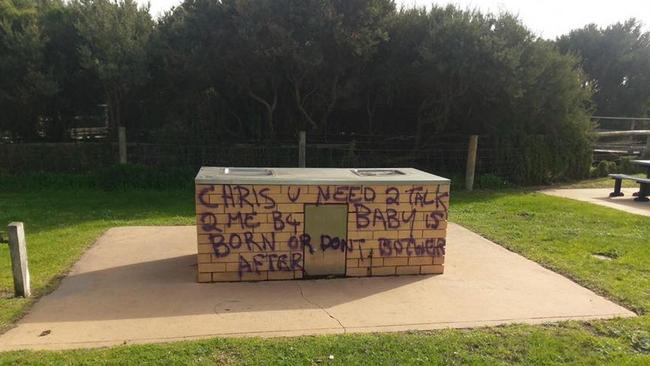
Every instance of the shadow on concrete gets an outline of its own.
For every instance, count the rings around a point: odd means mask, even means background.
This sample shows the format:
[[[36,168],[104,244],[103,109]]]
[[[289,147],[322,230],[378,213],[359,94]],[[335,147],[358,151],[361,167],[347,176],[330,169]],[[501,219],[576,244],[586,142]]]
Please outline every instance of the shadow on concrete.
[[[30,323],[93,320],[107,320],[185,316],[189,315],[239,313],[275,310],[310,309],[326,308],[368,297],[431,278],[433,276],[413,276],[280,281],[217,283],[196,283],[196,255],[185,255],[176,257],[120,266],[70,275],[64,279],[58,289],[38,302],[31,313],[23,322]]]
[[[641,202],[635,201],[633,196],[631,194],[623,197],[612,198],[608,197],[595,197],[593,198],[604,202],[608,202],[610,205],[614,205],[621,206],[620,209],[624,211],[630,211],[625,208],[631,208],[635,210],[640,210],[647,211],[650,215],[650,202]]]

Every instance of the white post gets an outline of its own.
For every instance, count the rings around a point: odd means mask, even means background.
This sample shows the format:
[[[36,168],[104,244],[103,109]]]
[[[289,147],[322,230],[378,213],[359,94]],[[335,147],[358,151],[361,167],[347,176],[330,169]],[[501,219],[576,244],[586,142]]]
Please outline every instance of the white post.
[[[303,169],[306,165],[306,132],[304,131],[300,131],[299,134],[299,167]]]
[[[469,141],[468,153],[467,158],[466,175],[465,184],[467,191],[472,191],[473,189],[475,174],[475,169],[477,153],[478,135],[471,135]]]
[[[119,156],[119,163],[122,164],[126,164],[127,162],[127,147],[126,132],[126,128],[122,126],[118,127],[118,134]]]
[[[27,255],[26,243],[24,231],[24,226],[22,222],[13,222],[8,225],[9,244],[15,292],[15,296],[29,297],[31,295],[30,284],[30,280]]]

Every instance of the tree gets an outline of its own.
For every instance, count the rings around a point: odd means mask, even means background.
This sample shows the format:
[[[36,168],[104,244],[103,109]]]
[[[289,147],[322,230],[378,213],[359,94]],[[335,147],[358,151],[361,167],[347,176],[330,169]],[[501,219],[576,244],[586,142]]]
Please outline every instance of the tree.
[[[575,30],[557,40],[557,44],[563,52],[576,55],[580,58],[582,67],[589,76],[588,84],[595,90],[594,101],[597,114],[603,116],[616,116],[639,117],[647,116],[650,106],[650,38],[650,32],[643,32],[640,23],[634,19],[630,19],[622,23],[617,23],[602,29],[592,23],[581,29]]]
[[[599,107],[638,112],[648,105],[647,36],[632,22],[605,30],[587,28],[555,43],[540,39],[512,15],[463,10],[452,6],[397,10],[392,0],[186,0],[154,23],[145,8],[139,8],[133,0],[0,0],[0,127],[19,138],[63,140],[68,127],[99,103],[108,103],[110,128],[128,124],[145,141],[202,145],[236,142],[263,141],[270,145],[294,134],[298,129],[310,129],[311,139],[355,141],[360,151],[372,151],[380,143],[399,153],[392,162],[416,162],[452,135],[486,134],[495,138],[494,155],[498,157],[494,171],[522,183],[538,183],[564,176],[582,177],[589,166],[590,96],[594,87]],[[582,71],[574,50],[580,48],[580,59],[590,79]],[[607,44],[606,57],[601,60],[597,48]],[[603,77],[593,78],[602,69]]]
[[[377,51],[378,46],[389,39],[387,18],[394,12],[394,2],[386,0],[332,0],[327,2],[315,1],[290,1],[286,4],[288,21],[286,26],[290,27],[293,38],[285,63],[284,72],[289,83],[296,107],[309,127],[324,134],[328,134],[328,120],[341,98],[346,97],[355,86],[356,77],[372,58]]]
[[[220,64],[225,74],[225,79],[231,90],[237,90],[240,95],[250,98],[256,105],[263,109],[267,140],[274,140],[276,133],[276,128],[274,116],[278,107],[282,84],[281,66],[290,35],[285,28],[278,24],[275,6],[282,2],[266,1],[253,2],[241,1],[226,1],[224,5],[228,16],[223,28],[231,31],[231,36],[226,38],[224,43],[228,45],[229,52],[225,52]]]
[[[154,23],[150,17],[148,7],[139,7],[135,1],[129,0],[112,1],[108,0],[82,0],[72,3],[77,9],[77,21],[75,25],[83,41],[79,49],[83,67],[95,73],[102,84],[107,102],[109,114],[109,128],[114,131],[125,123],[122,118],[125,105],[128,101],[134,89],[144,84],[148,78],[148,43],[154,28]]]
[[[225,108],[239,111],[231,117],[239,121],[240,109],[255,110],[263,122],[263,132],[256,134],[272,141],[278,129],[309,128],[322,133],[327,133],[327,122],[338,101],[349,95],[359,81],[358,75],[364,64],[369,62],[378,45],[388,37],[384,22],[395,9],[391,0],[324,1],[266,0],[251,1],[231,0],[219,2],[205,0],[185,2],[162,20],[160,28],[163,52],[161,64],[167,74],[193,89],[190,94],[199,93],[203,90],[213,90],[220,100],[225,100]],[[278,115],[282,117],[282,122],[276,122]],[[195,75],[201,75],[201,80],[195,80]]]
[[[105,103],[103,90],[96,74],[82,67],[81,57],[78,51],[82,44],[82,40],[75,26],[77,13],[73,7],[67,5],[61,0],[54,0],[41,3],[39,10],[39,20],[44,37],[43,56],[47,61],[44,67],[57,86],[57,92],[42,101],[46,109],[42,112],[47,116],[44,128],[44,139],[51,141],[64,141],[69,138],[68,131],[70,127],[78,127],[78,116],[93,116],[97,114],[99,105]]]
[[[16,140],[32,140],[38,137],[43,108],[42,100],[56,92],[57,86],[45,69],[43,56],[44,38],[38,19],[39,7],[37,1],[23,0],[0,0],[0,131],[9,131]]]

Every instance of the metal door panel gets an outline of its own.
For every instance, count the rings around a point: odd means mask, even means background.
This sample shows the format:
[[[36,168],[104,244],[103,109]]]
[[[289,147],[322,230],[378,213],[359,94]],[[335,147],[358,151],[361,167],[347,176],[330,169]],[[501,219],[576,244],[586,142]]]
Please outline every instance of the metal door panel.
[[[311,237],[311,243],[315,253],[311,254],[309,248],[306,247],[304,255],[305,259],[304,264],[305,276],[314,276],[345,275],[346,257],[346,253],[345,249],[341,250],[347,237],[347,214],[348,208],[347,204],[328,204],[326,205],[305,205],[305,233]],[[327,236],[333,240],[337,237],[341,243],[338,248],[329,247],[324,250],[321,247],[321,239],[323,235]]]

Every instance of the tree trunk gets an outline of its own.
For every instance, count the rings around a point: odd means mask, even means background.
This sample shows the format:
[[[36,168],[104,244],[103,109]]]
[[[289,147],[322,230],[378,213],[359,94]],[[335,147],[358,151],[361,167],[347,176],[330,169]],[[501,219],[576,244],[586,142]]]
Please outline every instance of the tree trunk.
[[[367,129],[368,135],[373,136],[374,134],[374,117],[376,110],[377,102],[377,98],[375,98],[371,103],[371,96],[369,91],[366,96],[366,110],[368,119],[367,122]]]
[[[295,102],[298,109],[305,118],[310,125],[311,125],[312,129],[316,130],[318,129],[318,125],[309,114],[305,109],[303,105],[303,101],[298,82],[294,81],[293,84]]]
[[[339,76],[338,74],[333,78],[330,93],[330,100],[326,107],[326,108],[320,121],[320,126],[319,126],[322,131],[327,141],[327,128],[329,116],[334,109],[338,99],[338,86]]]
[[[122,94],[118,88],[107,88],[107,108],[109,113],[108,126],[109,135],[116,138],[117,136],[118,127],[122,126],[122,118],[121,114],[122,108]]]
[[[273,94],[273,99],[271,103],[268,102],[263,98],[257,95],[251,90],[249,88],[248,94],[251,98],[261,104],[266,110],[266,120],[269,131],[269,140],[273,140],[275,137],[275,130],[273,116],[275,110],[277,105],[277,92],[274,87]]]
[[[417,112],[417,117],[416,122],[417,120],[416,131],[414,149],[418,149],[421,148],[423,137],[425,120],[424,119],[423,114],[427,108],[429,101],[426,99],[421,102]]]

